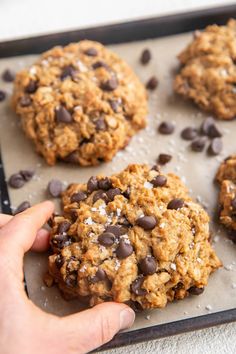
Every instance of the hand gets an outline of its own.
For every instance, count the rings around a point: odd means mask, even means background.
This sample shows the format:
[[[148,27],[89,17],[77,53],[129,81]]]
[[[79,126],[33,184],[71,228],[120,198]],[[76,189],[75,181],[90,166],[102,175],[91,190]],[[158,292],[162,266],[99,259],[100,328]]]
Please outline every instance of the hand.
[[[33,304],[27,297],[23,285],[23,261],[24,253],[31,249],[35,251],[42,251],[48,248],[48,232],[41,228],[53,213],[53,203],[46,201],[31,208],[13,217],[6,215],[0,214],[0,309],[0,354],[50,354],[85,353],[111,340],[118,331],[130,327],[134,320],[134,313],[126,304],[111,303],[104,303],[85,311],[61,318],[44,312]]]

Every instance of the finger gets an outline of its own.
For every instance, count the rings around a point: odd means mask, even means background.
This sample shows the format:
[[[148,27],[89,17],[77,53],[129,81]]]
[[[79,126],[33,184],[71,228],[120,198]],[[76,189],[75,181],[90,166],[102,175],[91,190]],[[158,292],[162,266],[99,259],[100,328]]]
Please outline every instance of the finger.
[[[11,256],[14,251],[24,253],[30,249],[35,241],[36,235],[38,231],[45,223],[49,218],[53,212],[54,206],[52,202],[46,201],[30,208],[18,214],[11,219],[5,226],[0,229],[0,248],[4,247],[6,250],[10,249]]]
[[[112,302],[111,302],[98,305],[91,309],[84,311],[83,312],[65,317],[62,321],[63,328],[62,329],[65,340],[68,342],[68,351],[82,353],[86,353],[106,343],[112,339],[116,333],[123,329],[131,327],[135,318],[135,314],[133,310],[126,305]]]
[[[32,251],[41,252],[48,250],[49,246],[49,231],[45,229],[41,229],[37,232],[36,237],[31,248]]]
[[[13,216],[11,215],[4,214],[0,214],[0,228],[2,227],[11,220]]]

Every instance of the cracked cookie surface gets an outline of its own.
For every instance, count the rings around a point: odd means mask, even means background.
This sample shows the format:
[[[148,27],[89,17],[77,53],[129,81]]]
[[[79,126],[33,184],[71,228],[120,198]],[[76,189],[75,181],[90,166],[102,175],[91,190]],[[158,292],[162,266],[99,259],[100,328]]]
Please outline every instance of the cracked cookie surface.
[[[28,69],[23,70],[17,74],[14,85],[14,91],[12,101],[14,110],[21,118],[23,128],[27,136],[34,141],[37,152],[43,156],[49,165],[54,165],[58,159],[82,165],[95,165],[103,161],[110,161],[118,150],[124,148],[135,133],[146,126],[147,105],[146,90],[132,70],[121,58],[98,42],[83,41],[70,44],[65,47],[55,47],[45,53]]]
[[[185,98],[191,99],[194,102],[202,109],[212,114],[219,119],[228,120],[235,118],[236,114],[236,21],[231,19],[226,26],[221,26],[213,25],[209,26],[202,32],[197,31],[192,42],[187,47],[178,57],[181,65],[180,72],[176,77],[174,83],[174,90]]]
[[[64,193],[62,198],[64,209],[62,216],[55,216],[52,223],[51,242],[53,253],[49,258],[49,271],[63,293],[67,298],[74,297],[87,299],[91,306],[104,301],[112,301],[123,302],[146,309],[151,308],[165,307],[168,301],[185,298],[190,293],[200,294],[207,284],[209,275],[222,265],[211,246],[209,239],[209,217],[202,207],[191,199],[186,188],[178,177],[171,173],[166,175],[160,172],[158,167],[150,168],[146,165],[129,165],[125,170],[110,177],[99,176],[90,178],[87,184],[71,184]]]

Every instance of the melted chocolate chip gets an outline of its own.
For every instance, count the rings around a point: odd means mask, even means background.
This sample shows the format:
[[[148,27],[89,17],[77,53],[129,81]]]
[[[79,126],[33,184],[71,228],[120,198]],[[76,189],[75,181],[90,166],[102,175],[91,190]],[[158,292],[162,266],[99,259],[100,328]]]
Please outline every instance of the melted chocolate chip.
[[[146,84],[146,88],[149,90],[155,90],[157,88],[158,84],[158,78],[157,80],[156,76],[152,76],[147,82]]]
[[[29,201],[23,201],[16,209],[14,212],[14,216],[15,215],[22,212],[31,207],[31,206]]]
[[[65,66],[62,70],[61,75],[60,77],[62,81],[63,80],[67,77],[71,77],[73,79],[75,76],[76,72],[75,68],[71,65],[67,65],[69,66]]]
[[[129,187],[126,189],[127,190],[122,193],[125,198],[129,199],[130,197],[131,192],[131,188]]]
[[[79,192],[75,193],[71,196],[71,200],[72,204],[74,202],[80,203],[79,202],[84,200],[88,197],[87,196],[83,191],[79,191]]]
[[[160,154],[159,155],[157,161],[160,165],[164,165],[168,163],[172,158],[172,156],[168,154],[162,153]]]
[[[102,190],[100,190],[96,192],[93,196],[93,202],[94,204],[97,200],[101,199],[106,203],[108,202],[108,198],[106,192]]]
[[[70,222],[65,220],[66,221],[61,222],[58,226],[58,228],[57,232],[60,234],[66,233],[69,229],[71,225],[71,223]]]
[[[119,237],[127,232],[127,228],[126,230],[120,226],[118,225],[111,225],[107,227],[105,231],[105,232],[109,233],[113,233],[112,234],[116,236],[114,237]]]
[[[96,177],[95,176],[91,176],[87,183],[87,189],[89,193],[92,193],[93,191],[98,190],[98,181]]]
[[[145,275],[150,275],[155,273],[156,272],[156,268],[157,266],[155,258],[151,256],[148,256],[146,257],[140,261],[140,268],[141,272]]]
[[[77,283],[77,272],[73,272],[73,273],[67,276],[65,280],[66,285],[69,287],[76,287]]]
[[[0,102],[4,101],[6,97],[6,92],[2,90],[0,90]]]
[[[206,138],[204,137],[200,137],[196,139],[191,143],[191,149],[196,152],[202,152],[204,149],[206,142]]]
[[[100,86],[102,90],[110,92],[108,91],[114,91],[118,86],[118,82],[116,78],[114,77],[111,78],[106,81],[102,83],[101,84]]]
[[[35,93],[38,87],[38,85],[36,81],[32,80],[30,80],[30,81],[26,87],[25,88],[25,92],[30,94]]]
[[[92,67],[93,69],[97,69],[102,67],[108,70],[110,70],[110,67],[105,62],[100,60],[101,61],[98,61],[92,64]]]
[[[144,49],[142,53],[141,52],[140,62],[144,65],[148,64],[150,62],[151,58],[151,53],[149,49]]]
[[[75,151],[67,155],[64,159],[65,162],[72,163],[77,163],[78,161],[77,152]]]
[[[154,229],[157,224],[156,218],[153,216],[143,216],[141,217],[136,220],[136,224],[141,227],[145,230],[150,230]]]
[[[23,177],[20,173],[16,173],[12,175],[11,175],[8,182],[10,186],[11,187],[17,189],[18,189],[24,186],[25,182],[25,181]]]
[[[47,190],[50,195],[50,196],[55,198],[60,197],[61,194],[63,189],[63,185],[61,181],[56,179],[51,179],[53,180],[49,181],[47,188]]]
[[[204,291],[204,287],[199,288],[201,287],[192,286],[194,287],[190,287],[188,290],[189,293],[193,295],[199,295],[203,293]]]
[[[175,198],[169,202],[167,206],[167,209],[172,209],[177,210],[181,209],[184,205],[185,204],[183,199],[179,198]]]
[[[131,255],[133,253],[133,249],[132,245],[125,240],[124,239],[120,239],[119,244],[116,250],[116,254],[118,259],[124,259]]]
[[[151,179],[151,183],[152,183],[154,187],[160,187],[165,186],[167,182],[167,178],[166,177],[162,175],[160,175],[156,176],[152,181]]]
[[[103,190],[107,190],[111,188],[112,186],[112,184],[109,178],[107,177],[103,178],[98,181],[98,187]]]
[[[102,245],[106,247],[108,247],[114,244],[115,240],[115,235],[113,233],[107,232],[106,232],[102,233],[102,234],[98,236],[98,242]]]
[[[143,296],[147,294],[147,290],[146,289],[142,289],[143,281],[144,283],[144,278],[143,276],[139,276],[138,278],[133,281],[131,285],[131,289],[132,293],[133,293],[138,296]]]
[[[107,276],[105,272],[102,268],[98,268],[97,272],[96,272],[95,276],[91,277],[90,280],[92,283],[96,283],[100,281],[102,281],[108,278],[107,277]]]
[[[47,223],[50,228],[52,228],[54,223],[54,217],[60,215],[57,213],[53,213],[51,217],[47,220]]]
[[[101,117],[97,119],[94,123],[97,131],[102,131],[106,130],[106,123],[104,119],[104,118]]]
[[[51,241],[51,242],[53,246],[58,248],[60,249],[70,245],[72,242],[72,238],[70,236],[63,234],[58,234],[60,235],[55,235]]]
[[[21,170],[19,173],[22,175],[23,179],[27,182],[31,180],[35,173],[35,171],[31,170]]]
[[[221,152],[223,148],[223,144],[221,138],[214,138],[210,144],[208,149],[208,153],[211,155],[215,155],[213,156],[220,154],[220,152]]]
[[[88,56],[93,56],[93,57],[98,55],[97,49],[93,47],[89,48],[83,52]]]
[[[236,197],[231,201],[231,205],[234,210],[236,210]]]
[[[119,112],[120,102],[117,100],[109,100],[109,103],[113,111],[113,112],[117,113]]]
[[[58,108],[55,111],[56,115],[56,119],[58,123],[71,123],[73,119],[71,114],[70,113],[65,107],[62,106]]]
[[[6,82],[13,82],[15,78],[15,74],[12,70],[8,69],[6,69],[2,74],[2,79]]]
[[[192,140],[196,138],[198,134],[197,129],[192,127],[186,127],[186,128],[182,130],[181,135],[181,137],[185,140]]]
[[[31,105],[31,101],[32,102],[30,97],[28,96],[24,96],[22,97],[21,97],[19,101],[22,108],[23,107],[27,107]]]
[[[142,311],[143,309],[140,303],[136,301],[130,300],[129,300],[124,303],[133,309],[133,311],[137,312],[137,313]]]
[[[115,197],[115,196],[120,195],[121,195],[121,190],[118,188],[113,188],[109,189],[106,193],[109,200],[109,201],[113,201]]]
[[[167,122],[163,122],[159,125],[158,130],[161,134],[168,135],[173,133],[175,128],[172,122],[171,122],[165,121]]]
[[[55,263],[57,268],[60,269],[64,263],[64,259],[63,259],[62,255],[59,254],[59,256],[58,254],[55,260]]]

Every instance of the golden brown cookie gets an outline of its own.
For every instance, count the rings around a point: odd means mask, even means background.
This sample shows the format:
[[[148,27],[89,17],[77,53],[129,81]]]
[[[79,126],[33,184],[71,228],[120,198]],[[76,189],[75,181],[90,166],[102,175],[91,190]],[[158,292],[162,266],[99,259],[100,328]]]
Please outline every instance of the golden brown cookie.
[[[235,183],[236,183],[236,155],[232,155],[227,158],[224,161],[220,166],[217,172],[216,177],[217,182],[221,183],[225,180],[229,180]]]
[[[130,67],[117,55],[99,43],[90,41],[83,41],[70,44],[65,47],[55,47],[44,53],[31,67],[20,72],[16,76],[12,101],[14,109],[21,118],[23,128],[27,136],[33,140],[37,150],[45,159],[49,165],[54,165],[59,160],[87,165],[95,165],[103,161],[110,161],[118,150],[126,146],[132,136],[146,125],[147,102],[145,89]]]
[[[64,193],[62,199],[64,207],[63,215],[54,217],[52,226],[51,239],[51,244],[54,254],[49,257],[49,271],[66,297],[83,297],[89,300],[91,306],[101,302],[113,300],[130,304],[137,304],[144,309],[163,307],[170,301],[183,298],[189,294],[200,294],[207,284],[209,275],[222,265],[211,246],[209,238],[209,217],[202,207],[191,199],[186,188],[178,177],[171,173],[166,175],[160,172],[157,166],[151,169],[146,165],[135,165],[130,165],[123,171],[110,177],[99,176],[90,178],[87,184],[71,184]]]
[[[213,25],[209,26],[202,32],[197,31],[192,42],[187,47],[178,57],[181,65],[180,72],[176,77],[174,83],[174,90],[185,98],[190,99],[196,103],[200,108],[212,114],[219,119],[229,120],[235,118],[236,114],[236,21],[231,19],[226,26],[221,26]]]

